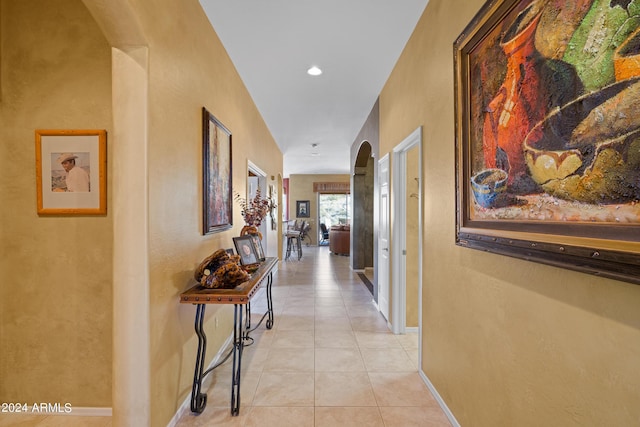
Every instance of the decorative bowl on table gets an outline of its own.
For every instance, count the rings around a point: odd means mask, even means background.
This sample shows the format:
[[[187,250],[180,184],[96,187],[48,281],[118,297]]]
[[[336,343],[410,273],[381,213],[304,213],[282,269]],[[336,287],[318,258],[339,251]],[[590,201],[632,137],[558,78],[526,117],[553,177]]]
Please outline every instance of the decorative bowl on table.
[[[240,257],[236,255],[230,256],[225,249],[218,249],[202,261],[196,269],[194,273],[194,279],[199,282],[201,286],[211,289],[231,289],[249,279],[249,274],[240,266],[239,261]]]
[[[241,268],[249,274],[252,274],[259,269],[260,265],[259,263],[253,263],[255,264],[241,265]]]

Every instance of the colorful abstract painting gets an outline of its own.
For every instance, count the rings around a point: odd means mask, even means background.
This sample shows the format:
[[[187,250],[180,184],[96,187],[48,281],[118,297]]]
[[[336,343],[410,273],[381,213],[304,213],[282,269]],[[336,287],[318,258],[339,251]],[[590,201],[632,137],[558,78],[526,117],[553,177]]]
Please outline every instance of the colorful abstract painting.
[[[537,239],[546,234],[553,243],[544,250],[564,252],[570,246],[592,250],[582,238],[596,238],[607,242],[613,258],[622,259],[623,268],[638,261],[640,234],[640,123],[636,112],[640,110],[640,0],[500,0],[488,1],[455,42],[458,241],[483,240],[479,236],[493,235],[496,241],[507,235],[506,246],[513,245],[513,232],[535,233]],[[464,230],[475,230],[463,239]],[[540,245],[533,244],[534,251],[540,250]],[[524,245],[536,241],[523,239]],[[591,250],[598,256],[605,252]]]
[[[491,218],[564,221],[640,222],[640,122],[635,113],[640,105],[640,32],[640,1],[593,0],[567,1],[519,1],[469,54],[470,104],[472,171],[469,185],[485,188],[492,186],[499,193],[489,200],[485,198],[474,204],[472,213],[476,219]],[[504,171],[488,175],[487,169]],[[502,187],[494,187],[502,178]]]

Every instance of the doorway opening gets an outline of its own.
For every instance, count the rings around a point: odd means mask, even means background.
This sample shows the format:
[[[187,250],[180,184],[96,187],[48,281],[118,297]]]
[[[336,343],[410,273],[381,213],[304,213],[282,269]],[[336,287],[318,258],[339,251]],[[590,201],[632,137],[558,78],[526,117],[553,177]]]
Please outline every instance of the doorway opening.
[[[420,332],[421,324],[422,244],[422,209],[421,205],[422,155],[422,134],[421,127],[419,127],[393,149],[393,192],[394,196],[393,211],[393,225],[394,235],[392,245],[392,269],[393,273],[392,286],[392,329],[395,334],[404,334],[408,329]]]
[[[263,198],[269,197],[267,190],[267,184],[266,173],[251,161],[248,161],[247,176],[247,199],[253,199],[258,191],[259,190]],[[269,235],[268,230],[271,228],[270,223],[271,220],[269,214],[267,216],[258,229],[262,235],[262,243],[266,256],[275,256],[275,252],[270,247]]]
[[[376,205],[375,194],[375,160],[371,144],[366,139],[359,147],[354,166],[352,179],[353,195],[353,223],[351,228],[352,234],[352,253],[351,258],[353,271],[364,273],[370,280],[375,288],[375,240],[374,231]]]
[[[345,193],[318,193],[318,229],[317,227],[318,234],[317,238],[318,246],[325,245],[330,245],[329,236],[329,231],[332,226],[343,225],[351,225],[351,194],[347,192]]]
[[[351,221],[351,195],[348,193],[318,193],[318,220],[319,224],[325,224],[328,230],[333,225],[350,225]]]

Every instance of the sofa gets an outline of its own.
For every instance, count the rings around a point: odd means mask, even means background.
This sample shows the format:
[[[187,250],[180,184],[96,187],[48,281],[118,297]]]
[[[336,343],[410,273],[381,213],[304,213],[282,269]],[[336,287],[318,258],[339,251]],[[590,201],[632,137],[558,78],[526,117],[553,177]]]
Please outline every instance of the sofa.
[[[331,252],[335,254],[344,255],[348,256],[350,253],[350,225],[335,225],[330,227],[329,234],[329,247]]]

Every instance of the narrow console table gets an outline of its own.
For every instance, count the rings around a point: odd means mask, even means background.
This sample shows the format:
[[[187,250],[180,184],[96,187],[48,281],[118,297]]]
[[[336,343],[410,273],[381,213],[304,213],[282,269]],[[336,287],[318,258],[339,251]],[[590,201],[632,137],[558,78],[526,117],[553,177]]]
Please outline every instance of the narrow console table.
[[[201,391],[202,383],[205,376],[233,355],[231,398],[231,414],[236,417],[239,413],[240,403],[240,387],[242,355],[244,346],[253,339],[249,338],[249,333],[259,327],[263,320],[267,318],[266,325],[267,329],[272,329],[274,320],[273,312],[272,291],[273,270],[277,263],[277,258],[268,257],[251,276],[249,280],[232,289],[210,289],[197,285],[180,295],[180,303],[196,305],[195,324],[195,331],[198,337],[198,346],[191,400],[191,411],[195,413],[202,413],[207,404],[207,395]],[[206,304],[234,304],[234,332],[232,349],[222,361],[204,372],[204,367],[207,341],[203,325]],[[255,327],[251,329],[250,300],[266,280],[267,310]],[[243,321],[243,309],[245,317]]]

